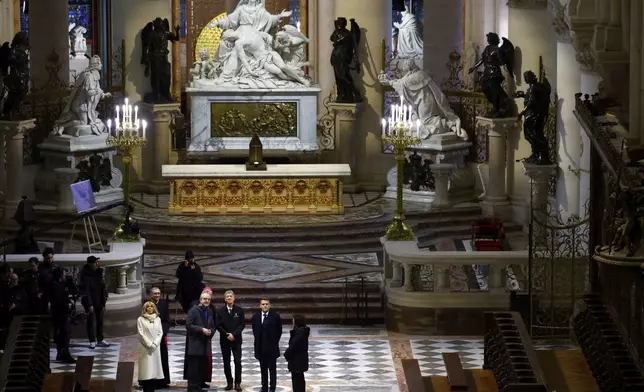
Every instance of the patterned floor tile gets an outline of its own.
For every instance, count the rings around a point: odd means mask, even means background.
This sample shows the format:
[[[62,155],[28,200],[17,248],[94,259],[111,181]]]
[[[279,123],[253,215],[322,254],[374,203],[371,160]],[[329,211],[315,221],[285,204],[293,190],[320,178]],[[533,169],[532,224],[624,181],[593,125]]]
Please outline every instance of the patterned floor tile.
[[[211,274],[249,280],[260,282],[267,282],[330,271],[334,270],[334,268],[304,263],[298,263],[274,258],[262,257],[251,258],[202,267],[203,271]]]
[[[98,347],[94,349],[89,349],[87,340],[72,340],[70,347],[71,354],[75,358],[82,356],[94,356],[94,364],[92,370],[92,378],[107,379],[115,379],[120,353],[121,347],[119,343],[112,343],[110,347],[104,348]],[[55,361],[56,355],[56,351],[53,347],[50,351],[50,365],[52,373],[65,372],[74,372],[75,368],[75,364],[65,364]]]
[[[377,252],[368,252],[366,253],[360,253],[338,254],[316,255],[311,255],[311,257],[321,258],[336,261],[359,264],[363,265],[376,266],[380,265]]]

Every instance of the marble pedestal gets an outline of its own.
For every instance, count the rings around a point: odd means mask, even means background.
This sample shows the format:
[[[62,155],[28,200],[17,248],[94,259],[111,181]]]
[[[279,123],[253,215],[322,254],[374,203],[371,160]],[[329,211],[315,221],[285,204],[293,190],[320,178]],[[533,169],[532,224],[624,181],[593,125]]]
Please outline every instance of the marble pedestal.
[[[351,176],[344,178],[344,191],[348,193],[355,193],[357,186],[355,176],[358,164],[355,153],[357,142],[356,138],[357,134],[355,124],[358,113],[363,109],[363,103],[345,103],[329,102],[328,107],[333,120],[332,124],[324,124],[326,132],[321,132],[319,145],[323,148],[334,149],[335,153],[335,162],[349,165],[351,169]]]
[[[6,211],[10,211],[5,217],[13,216],[13,212],[21,200],[25,186],[24,182],[23,168],[24,164],[23,147],[24,134],[34,129],[35,125],[36,119],[28,119],[26,120],[15,120],[11,121],[5,120],[0,121],[0,158],[3,162],[4,168],[3,176],[4,182],[2,191],[5,202]],[[6,153],[6,163],[3,161]]]
[[[486,129],[488,133],[488,179],[480,178],[483,185],[484,193],[480,197],[482,210],[485,215],[490,216],[499,216],[505,218],[509,218],[512,214],[506,187],[506,173],[509,167],[513,167],[514,161],[508,157],[514,157],[509,152],[507,146],[507,140],[520,131],[521,122],[514,117],[508,118],[490,118],[479,116],[477,118],[477,129]]]
[[[68,184],[58,182],[62,179],[60,170],[57,175],[56,169],[75,169],[78,164],[96,154],[104,158],[109,158],[111,164],[112,180],[110,186],[105,186],[98,192],[94,194],[96,202],[100,205],[107,204],[123,200],[123,192],[120,187],[123,179],[122,173],[114,165],[113,158],[116,153],[116,148],[106,145],[107,134],[75,137],[65,135],[49,135],[38,147],[41,156],[44,160],[44,164],[36,176],[36,194],[40,201],[58,205],[60,194],[59,186],[68,186]]]
[[[162,177],[162,166],[169,164],[172,147],[172,124],[173,116],[180,113],[181,103],[157,104],[141,103],[139,106],[140,110],[139,114],[141,118],[146,118],[150,126],[146,132],[146,137],[148,142],[141,150],[142,177],[135,187],[138,190],[142,188],[148,193],[159,194],[165,194],[169,193],[169,182]]]
[[[73,84],[78,76],[79,76],[81,72],[88,68],[90,59],[84,56],[80,57],[78,56],[69,60],[69,66],[70,76],[69,81]]]
[[[317,138],[317,100],[321,90],[318,86],[277,89],[249,89],[209,86],[198,88],[192,87],[185,89],[191,101],[191,139],[188,151],[193,152],[211,152],[215,154],[223,150],[237,150],[242,154],[247,154],[248,148],[252,135],[249,130],[249,135],[230,137],[225,136],[213,137],[213,125],[212,108],[213,104],[229,103],[241,104],[248,103],[293,103],[297,104],[296,135],[290,136],[266,136],[260,135],[264,151],[271,150],[290,152],[294,151],[305,152],[319,150]]]
[[[531,179],[531,187],[532,199],[528,204],[531,209],[536,222],[533,226],[533,236],[542,242],[546,235],[544,224],[547,224],[547,209],[548,201],[549,181],[552,176],[556,175],[557,169],[557,164],[543,165],[531,164],[531,163],[522,162],[523,168],[523,172]]]
[[[455,134],[451,134],[433,135],[428,139],[422,141],[421,145],[409,147],[405,154],[408,160],[414,153],[420,155],[423,161],[429,159],[435,163],[431,165],[433,173],[435,167],[441,171],[440,176],[434,172],[436,188],[446,186],[446,196],[442,196],[437,204],[445,205],[468,201],[474,199],[474,178],[466,162],[466,158],[469,154],[472,143],[459,138]],[[403,200],[408,201],[430,203],[434,203],[437,197],[436,190],[426,190],[412,191],[407,184],[403,192]],[[394,166],[387,174],[388,186],[384,197],[395,199],[396,195],[397,168]],[[443,175],[447,166],[433,166],[436,165],[451,165],[450,173],[447,177]],[[438,184],[438,180],[447,182],[445,184]]]

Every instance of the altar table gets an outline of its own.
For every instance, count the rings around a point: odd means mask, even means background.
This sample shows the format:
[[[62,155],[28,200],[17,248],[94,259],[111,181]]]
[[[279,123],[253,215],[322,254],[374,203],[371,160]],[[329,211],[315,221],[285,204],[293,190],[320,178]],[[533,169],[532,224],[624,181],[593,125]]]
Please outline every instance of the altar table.
[[[209,165],[162,165],[162,175],[170,182],[170,197],[168,211],[170,215],[193,214],[209,214],[214,215],[233,214],[344,214],[344,207],[342,201],[342,178],[352,175],[348,164],[281,164],[267,165],[267,171],[247,171],[245,165]]]

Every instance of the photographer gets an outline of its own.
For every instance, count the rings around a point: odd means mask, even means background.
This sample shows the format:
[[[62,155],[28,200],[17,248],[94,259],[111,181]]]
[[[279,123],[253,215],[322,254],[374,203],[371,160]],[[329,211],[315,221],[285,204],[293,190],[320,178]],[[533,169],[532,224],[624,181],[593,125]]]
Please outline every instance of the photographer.
[[[49,288],[52,277],[52,272],[56,267],[53,261],[54,255],[54,250],[50,247],[48,247],[42,252],[43,260],[38,267],[38,285],[40,292],[40,313],[44,314],[48,313],[49,297]]]
[[[89,348],[95,350],[96,346],[103,347],[109,347],[111,344],[104,340],[103,331],[103,324],[105,305],[108,297],[107,290],[103,281],[103,270],[100,266],[98,257],[92,256],[88,256],[86,264],[81,271],[82,296],[81,301],[87,315],[86,323],[88,336],[90,343]]]
[[[68,286],[63,279],[63,272],[61,268],[54,268],[52,272],[52,277],[48,290],[51,308],[51,316],[54,332],[54,340],[56,344],[57,352],[56,360],[66,363],[76,363],[75,359],[71,355],[69,349],[71,329],[70,317],[71,313]]]
[[[176,293],[176,298],[180,303],[183,310],[187,313],[190,308],[193,301],[198,301],[202,292],[204,287],[203,280],[203,274],[200,267],[196,264],[193,252],[189,250],[186,253],[184,262],[179,265],[176,271],[176,276],[178,280]]]

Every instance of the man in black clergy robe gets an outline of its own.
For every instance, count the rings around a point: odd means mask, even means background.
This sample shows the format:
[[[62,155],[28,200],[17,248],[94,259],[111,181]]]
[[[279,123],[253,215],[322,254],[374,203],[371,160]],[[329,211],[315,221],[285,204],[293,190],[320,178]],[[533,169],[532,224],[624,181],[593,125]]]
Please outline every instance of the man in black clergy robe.
[[[200,297],[200,304],[191,308],[188,312],[186,321],[187,337],[186,359],[185,357],[184,367],[187,371],[188,387],[188,392],[201,392],[206,372],[208,347],[211,343],[212,336],[215,330],[214,320],[215,318],[209,307],[211,299],[211,295],[207,292],[203,292]]]
[[[282,333],[282,322],[279,313],[270,310],[270,301],[266,298],[262,298],[260,301],[261,312],[253,315],[252,320],[252,327],[254,338],[254,352],[255,358],[260,362],[262,388],[261,392],[276,392],[276,361],[280,354],[279,344]],[[270,373],[270,389],[269,386],[269,371]]]
[[[220,334],[220,346],[222,353],[222,357],[227,385],[224,390],[233,390],[233,380],[230,363],[231,351],[233,356],[235,365],[235,372],[234,383],[236,391],[242,391],[241,385],[242,367],[241,363],[242,345],[242,333],[245,327],[244,320],[244,310],[240,307],[234,304],[235,298],[233,290],[229,290],[224,293],[225,305],[218,310],[217,315],[217,329]]]
[[[170,327],[169,303],[167,299],[162,299],[161,290],[157,287],[152,287],[150,290],[150,301],[156,305],[162,325],[163,333],[162,340],[160,345],[162,365],[163,369],[164,379],[160,379],[156,380],[155,385],[156,389],[164,389],[169,387],[170,381],[170,377],[168,357],[168,344],[167,337]]]

